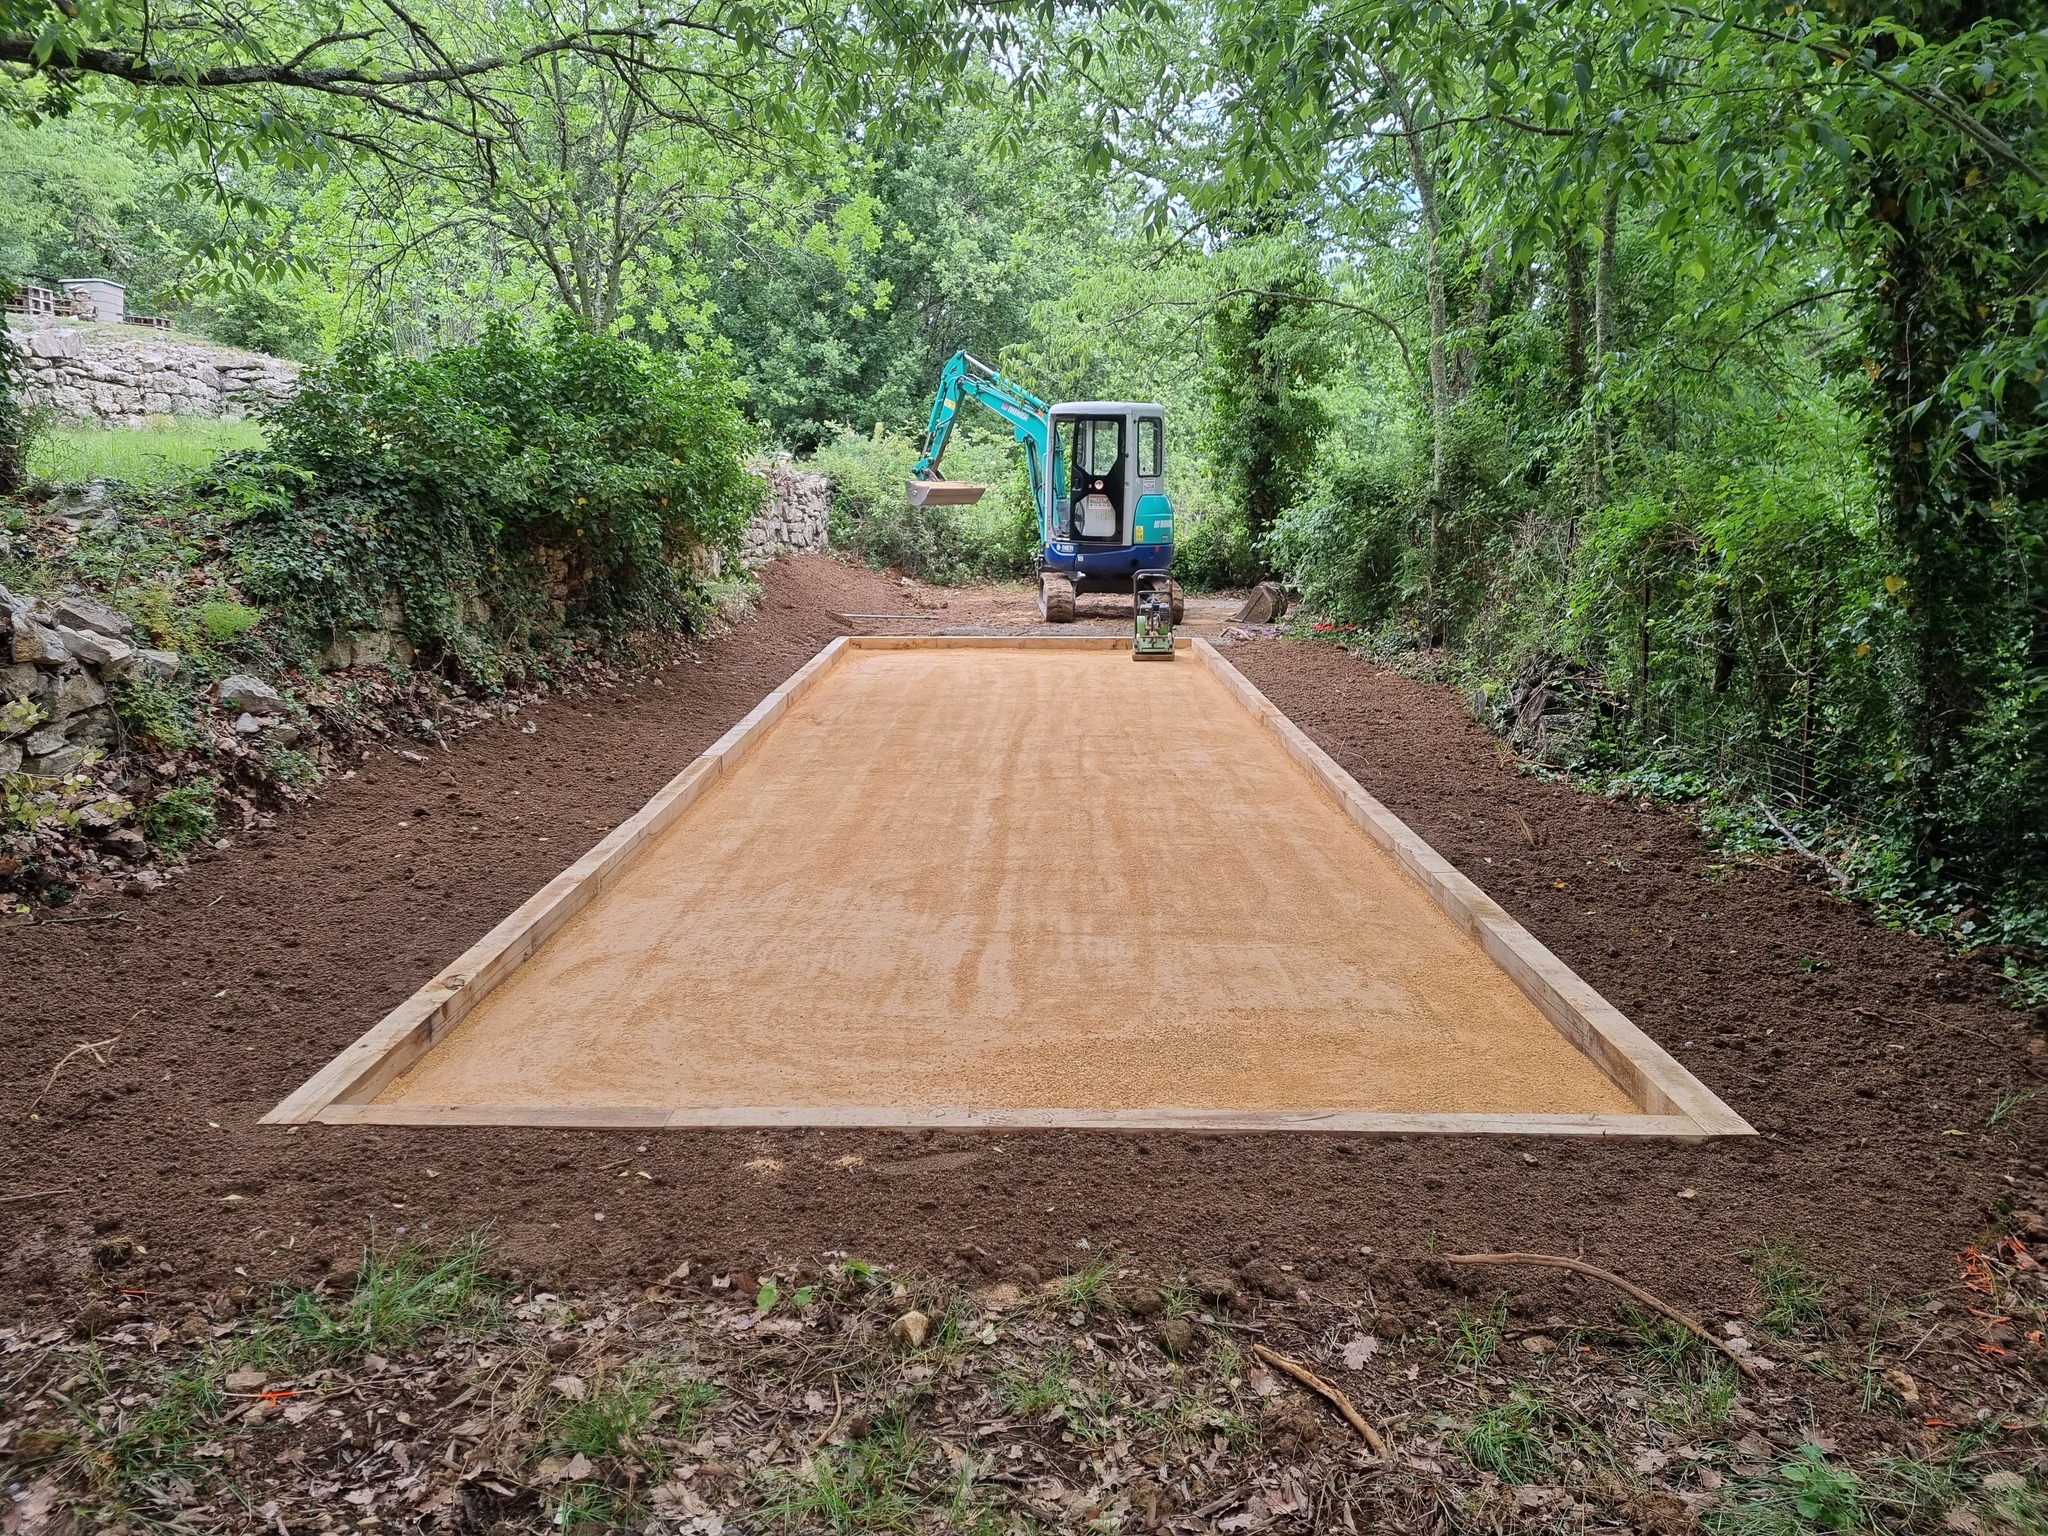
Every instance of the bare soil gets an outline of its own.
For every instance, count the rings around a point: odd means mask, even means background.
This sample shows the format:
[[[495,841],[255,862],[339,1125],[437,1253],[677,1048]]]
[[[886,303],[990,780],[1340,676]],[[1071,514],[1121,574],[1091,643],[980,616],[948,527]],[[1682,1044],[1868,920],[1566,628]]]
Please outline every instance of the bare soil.
[[[533,1130],[258,1127],[257,1116],[632,810],[858,612],[915,607],[893,580],[813,557],[769,568],[763,610],[680,666],[476,730],[423,764],[379,753],[310,808],[207,858],[168,890],[87,911],[122,919],[0,930],[0,1060],[10,1157],[1,1192],[1,1210],[0,1303],[8,1312],[66,1309],[99,1284],[171,1296],[352,1268],[367,1232],[442,1235],[487,1226],[533,1280],[651,1283],[684,1261],[760,1271],[778,1258],[847,1250],[906,1267],[1063,1271],[1083,1240],[1160,1275],[1219,1261],[1311,1264],[1318,1285],[1426,1307],[1457,1279],[1426,1261],[1432,1250],[1575,1251],[1702,1308],[1743,1304],[1758,1244],[1799,1242],[1846,1297],[1916,1294],[1955,1283],[1958,1252],[2041,1199],[2032,1138],[2040,1107],[2008,1100],[2031,1085],[2036,1020],[2006,1009],[1992,975],[1927,942],[1882,928],[1787,864],[1727,861],[1674,812],[1605,800],[1521,774],[1448,690],[1412,682],[1323,644],[1266,639],[1233,645],[1232,661],[1354,774],[1765,1134],[1749,1142],[1693,1146],[1440,1138],[835,1132],[630,1134]]]

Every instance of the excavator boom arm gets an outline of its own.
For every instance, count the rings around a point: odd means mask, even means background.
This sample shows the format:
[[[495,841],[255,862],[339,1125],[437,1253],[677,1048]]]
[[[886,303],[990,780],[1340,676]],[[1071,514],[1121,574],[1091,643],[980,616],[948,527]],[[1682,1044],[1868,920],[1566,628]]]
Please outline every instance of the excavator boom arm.
[[[975,399],[1011,423],[1016,438],[1026,449],[1035,500],[1042,511],[1049,504],[1043,482],[1051,444],[1051,406],[962,349],[947,361],[930,414],[923,452],[912,474],[919,480],[934,480],[962,399]]]

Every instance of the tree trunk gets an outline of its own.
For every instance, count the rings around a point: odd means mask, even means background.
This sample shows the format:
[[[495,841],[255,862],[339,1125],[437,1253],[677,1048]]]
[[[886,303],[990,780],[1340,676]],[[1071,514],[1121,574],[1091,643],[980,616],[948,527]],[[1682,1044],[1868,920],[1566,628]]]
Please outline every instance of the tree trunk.
[[[1593,407],[1592,462],[1589,480],[1590,503],[1597,505],[1604,500],[1606,466],[1611,444],[1607,402],[1602,396],[1609,374],[1609,361],[1615,345],[1615,255],[1621,187],[1620,177],[1617,172],[1608,185],[1601,218],[1601,242],[1595,263],[1593,379],[1597,389]]]
[[[1470,339],[1459,349],[1452,381],[1452,403],[1467,395],[1476,383],[1481,354],[1492,315],[1493,304],[1499,280],[1500,251],[1497,246],[1488,249],[1484,258],[1475,301],[1466,328]]]
[[[1432,417],[1432,503],[1442,493],[1445,468],[1447,426],[1453,402],[1447,348],[1447,305],[1443,269],[1441,223],[1435,175],[1404,85],[1389,74],[1382,65],[1381,72],[1394,103],[1406,145],[1424,233],[1426,285],[1430,329],[1428,355]],[[1431,519],[1431,568],[1434,572],[1437,517],[1433,507]]]

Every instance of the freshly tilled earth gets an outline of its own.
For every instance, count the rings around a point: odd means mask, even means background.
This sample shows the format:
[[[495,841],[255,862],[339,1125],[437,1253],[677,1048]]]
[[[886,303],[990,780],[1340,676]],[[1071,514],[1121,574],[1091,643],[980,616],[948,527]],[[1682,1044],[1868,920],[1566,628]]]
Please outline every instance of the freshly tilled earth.
[[[1428,1251],[1533,1250],[1579,1254],[1704,1308],[1743,1304],[1763,1245],[1796,1243],[1844,1295],[1916,1296],[1955,1282],[1959,1252],[2041,1206],[2028,1103],[2040,1019],[2010,1011],[1988,969],[1874,922],[1793,865],[1724,858],[1677,812],[1600,798],[1522,773],[1449,691],[1392,674],[1327,644],[1265,639],[1231,646],[1232,661],[1362,782],[1761,1130],[1758,1139],[1711,1144],[1437,1138],[828,1132],[624,1134],[535,1130],[259,1127],[259,1115],[638,806],[858,613],[910,609],[906,589],[878,575],[813,556],[769,568],[762,610],[682,663],[610,690],[567,696],[468,734],[420,764],[379,752],[307,810],[207,857],[165,891],[71,914],[122,919],[0,929],[0,1070],[10,1158],[0,1203],[0,1296],[11,1314],[69,1309],[96,1287],[189,1293],[351,1269],[367,1237],[493,1231],[500,1249],[535,1283],[651,1283],[683,1261],[764,1269],[786,1257],[840,1250],[931,1270],[971,1245],[1004,1265],[1058,1274],[1085,1240],[1160,1273],[1263,1254],[1396,1299],[1447,1282],[1419,1262]]]

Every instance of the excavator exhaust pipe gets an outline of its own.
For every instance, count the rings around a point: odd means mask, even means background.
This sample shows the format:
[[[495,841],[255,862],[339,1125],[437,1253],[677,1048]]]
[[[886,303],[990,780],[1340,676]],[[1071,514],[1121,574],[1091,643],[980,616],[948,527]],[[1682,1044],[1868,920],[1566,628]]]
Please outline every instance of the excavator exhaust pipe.
[[[907,499],[912,507],[947,505],[970,505],[978,502],[987,489],[985,484],[957,481],[911,479],[906,484]]]

